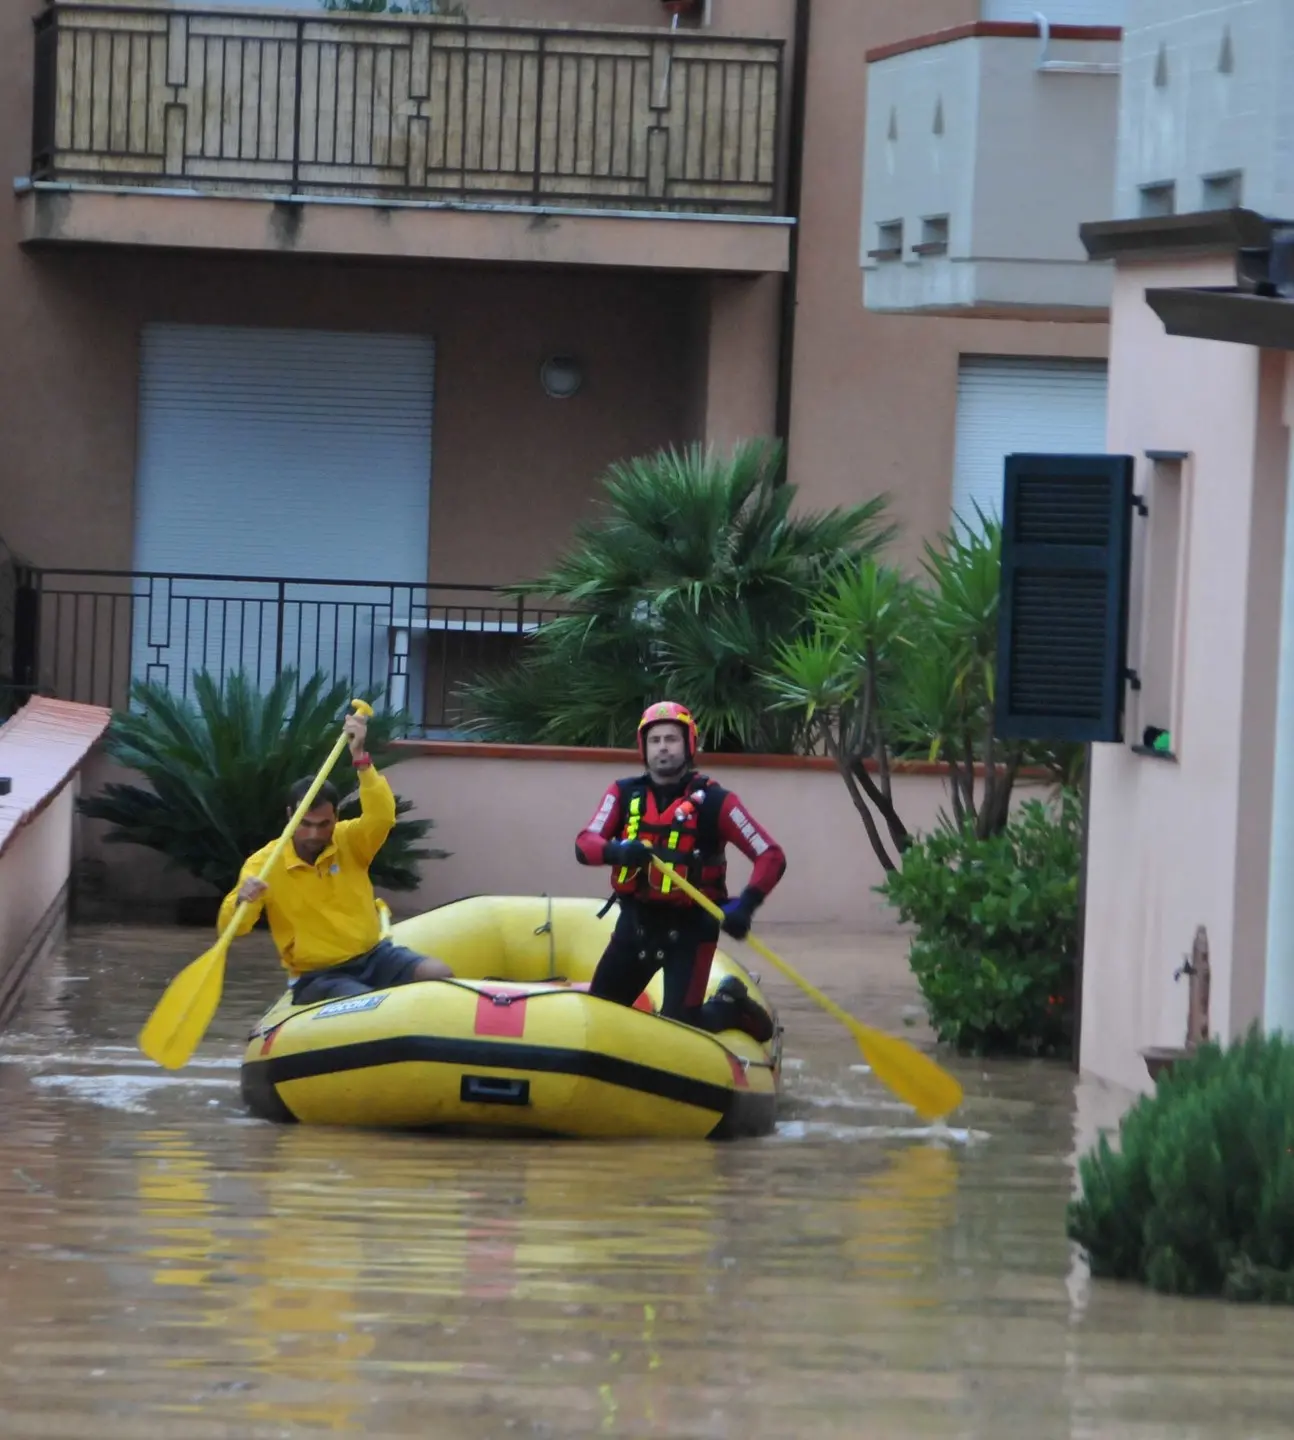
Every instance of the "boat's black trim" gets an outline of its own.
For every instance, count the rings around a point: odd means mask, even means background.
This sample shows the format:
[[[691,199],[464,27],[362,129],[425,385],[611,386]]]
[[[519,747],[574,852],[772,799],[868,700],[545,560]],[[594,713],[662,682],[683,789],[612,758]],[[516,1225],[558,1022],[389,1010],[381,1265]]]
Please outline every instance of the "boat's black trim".
[[[247,1062],[243,1071],[262,1071],[270,1088],[292,1081],[400,1063],[431,1063],[558,1074],[587,1078],[709,1110],[725,1116],[732,1102],[733,1090],[614,1056],[577,1049],[436,1036],[402,1036]]]
[[[736,1091],[726,1113],[707,1137],[714,1140],[727,1140],[762,1137],[771,1133],[775,1126],[778,1098],[776,1092]]]
[[[242,1064],[240,1080],[242,1098],[249,1111],[258,1118],[280,1123],[296,1123],[297,1118],[279,1094],[269,1073],[268,1066],[264,1062],[250,1063]]]

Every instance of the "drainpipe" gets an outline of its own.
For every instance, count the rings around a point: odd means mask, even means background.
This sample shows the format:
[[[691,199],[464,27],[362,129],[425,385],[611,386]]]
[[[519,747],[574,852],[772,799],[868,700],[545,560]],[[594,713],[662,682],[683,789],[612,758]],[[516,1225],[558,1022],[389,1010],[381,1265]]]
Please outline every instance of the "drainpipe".
[[[1273,806],[1269,867],[1266,966],[1264,992],[1263,1027],[1268,1032],[1282,1031],[1294,1037],[1294,884],[1290,884],[1294,869],[1294,443],[1290,447],[1288,467],[1276,709],[1276,737],[1272,784]],[[1288,425],[1294,416],[1291,412],[1291,383],[1287,377],[1285,421]]]
[[[797,307],[806,97],[811,23],[811,0],[796,0],[791,106],[788,134],[786,213],[796,222],[790,228],[788,269],[783,285],[779,347],[776,433],[789,451],[796,312]]]

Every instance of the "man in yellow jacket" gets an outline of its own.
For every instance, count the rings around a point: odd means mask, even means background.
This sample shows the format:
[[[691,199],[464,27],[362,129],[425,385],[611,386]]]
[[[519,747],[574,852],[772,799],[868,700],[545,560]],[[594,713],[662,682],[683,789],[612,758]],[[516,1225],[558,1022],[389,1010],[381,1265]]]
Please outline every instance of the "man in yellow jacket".
[[[416,953],[381,937],[379,914],[368,869],[397,821],[395,795],[366,752],[367,718],[352,713],[343,724],[359,782],[361,816],[340,823],[336,817],[340,798],[335,787],[326,782],[265,882],[257,878],[274,842],[247,858],[236,887],[223,901],[217,926],[223,931],[241,900],[249,905],[237,933],[248,934],[263,911],[292,984],[294,1004],[303,1004],[352,996],[413,982],[448,978],[452,972],[442,961]],[[306,778],[294,784],[288,798],[289,816],[314,782]]]

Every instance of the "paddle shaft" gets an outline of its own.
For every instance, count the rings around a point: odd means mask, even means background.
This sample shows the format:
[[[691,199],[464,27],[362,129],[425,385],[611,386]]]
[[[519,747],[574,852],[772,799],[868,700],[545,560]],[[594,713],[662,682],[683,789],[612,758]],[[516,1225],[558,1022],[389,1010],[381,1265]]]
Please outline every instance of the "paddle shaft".
[[[292,839],[301,821],[313,806],[315,799],[349,741],[344,732],[339,737],[324,764],[294,812],[256,877],[261,882],[266,879]],[[226,947],[231,944],[243,915],[250,907],[249,902],[240,900],[229,923],[219,939]],[[352,701],[358,712],[364,702]]]
[[[748,945],[837,1018],[850,1025],[856,1024],[852,1017],[804,978],[752,934],[748,934],[745,938]],[[725,917],[720,906],[698,889],[672,866],[653,853],[651,861],[687,894],[697,904],[722,923]]]
[[[941,1118],[961,1104],[963,1096],[961,1085],[932,1060],[901,1039],[864,1025],[826,996],[756,938],[747,934],[747,943],[826,1011],[843,1024],[853,1035],[878,1080],[926,1118]],[[651,861],[701,907],[722,923],[724,916],[719,906],[701,892],[673,867],[653,854]]]
[[[178,1069],[188,1062],[216,1011],[221,999],[227,954],[250,903],[240,900],[215,944],[173,979],[139,1034],[139,1045],[144,1054],[170,1070]],[[342,731],[326,761],[291,816],[256,878],[264,882],[311,807],[350,738]],[[352,700],[352,707],[361,714],[372,715],[372,708],[364,701]]]

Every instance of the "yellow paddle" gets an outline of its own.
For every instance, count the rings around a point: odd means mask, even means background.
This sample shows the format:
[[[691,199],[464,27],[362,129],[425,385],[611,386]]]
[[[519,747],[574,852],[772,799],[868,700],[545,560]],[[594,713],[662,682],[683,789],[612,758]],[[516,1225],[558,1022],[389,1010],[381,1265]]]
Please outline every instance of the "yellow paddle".
[[[926,1120],[941,1120],[963,1103],[963,1091],[959,1082],[939,1065],[908,1042],[862,1024],[827,997],[754,936],[747,935],[746,943],[852,1032],[874,1076]],[[723,911],[674,868],[654,854],[651,861],[699,905],[722,923]]]
[[[139,1034],[138,1043],[143,1053],[160,1065],[171,1070],[180,1069],[188,1062],[210,1023],[221,999],[227,954],[248,905],[241,901],[215,945],[179,973],[172,981]],[[349,741],[343,732],[297,808],[257,876],[264,880],[277,862]],[[372,707],[360,699],[350,701],[355,712],[368,716],[373,714]]]

